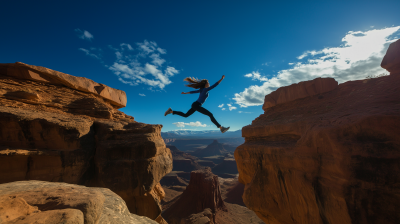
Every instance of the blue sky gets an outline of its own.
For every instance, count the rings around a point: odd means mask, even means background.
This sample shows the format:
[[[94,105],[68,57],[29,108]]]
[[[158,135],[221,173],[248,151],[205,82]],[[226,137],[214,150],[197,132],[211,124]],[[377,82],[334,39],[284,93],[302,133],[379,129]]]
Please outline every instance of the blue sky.
[[[127,108],[120,109],[140,122],[164,125],[163,131],[180,129],[203,130],[217,130],[206,116],[196,113],[188,118],[170,115],[164,117],[164,111],[170,107],[174,110],[187,111],[199,95],[181,95],[182,91],[191,91],[184,84],[183,79],[189,76],[209,80],[212,85],[224,74],[227,78],[216,88],[211,91],[209,97],[203,106],[212,112],[218,121],[225,126],[231,126],[231,130],[239,130],[263,113],[262,102],[265,95],[279,87],[319,77],[333,77],[341,83],[351,80],[362,79],[369,75],[376,75],[386,72],[378,67],[389,43],[400,37],[400,1],[392,1],[81,1],[7,1],[2,3],[0,46],[0,63],[22,62],[49,68],[73,75],[86,77],[126,92],[128,99]]]

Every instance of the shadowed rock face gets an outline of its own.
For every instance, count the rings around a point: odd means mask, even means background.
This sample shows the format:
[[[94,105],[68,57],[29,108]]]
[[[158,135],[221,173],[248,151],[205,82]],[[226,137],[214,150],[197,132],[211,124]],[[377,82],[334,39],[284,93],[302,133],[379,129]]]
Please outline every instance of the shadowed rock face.
[[[101,224],[112,223],[158,223],[148,218],[135,215],[129,212],[124,201],[119,196],[108,189],[102,188],[89,188],[77,185],[62,183],[55,183],[40,181],[20,181],[4,184],[0,184],[0,221],[10,223],[77,223],[93,224],[97,223]]]
[[[385,56],[384,57],[381,63],[381,67],[385,69],[390,72],[391,75],[397,74],[398,76],[400,73],[400,40],[398,40],[395,42],[390,44],[390,45]]]
[[[131,117],[117,110],[110,100],[86,90],[81,90],[79,77],[65,76],[70,80],[79,82],[68,87],[48,81],[39,81],[31,79],[24,79],[25,76],[14,77],[3,74],[9,70],[0,70],[0,183],[24,180],[39,180],[55,182],[63,182],[88,186],[109,188],[123,198],[132,213],[148,216],[152,219],[160,219],[161,209],[160,202],[165,195],[159,183],[160,179],[172,170],[172,156],[160,135],[162,125],[150,125],[137,122]],[[64,77],[57,72],[46,69],[47,73]],[[95,82],[82,78],[86,84]],[[19,66],[12,64],[12,69]]]
[[[400,76],[391,75],[378,78],[343,83],[335,90],[316,96],[309,97],[267,108],[264,114],[254,120],[252,124],[241,129],[246,142],[235,150],[235,157],[239,172],[239,181],[245,185],[243,199],[245,204],[267,223],[316,223],[320,224],[335,223],[397,223],[400,218],[400,213],[396,210],[400,205],[400,97],[398,89],[400,85]]]
[[[193,171],[191,173],[190,182],[185,191],[178,197],[169,203],[174,203],[162,214],[169,224],[178,224],[182,222],[182,220],[187,220],[183,223],[193,223],[187,221],[190,220],[190,215],[195,214],[197,218],[205,217],[208,215],[201,215],[205,209],[209,208],[214,215],[219,210],[227,210],[222,199],[218,180],[218,176],[212,174],[210,167],[205,169]],[[211,223],[215,222],[215,220],[210,220],[204,223]]]

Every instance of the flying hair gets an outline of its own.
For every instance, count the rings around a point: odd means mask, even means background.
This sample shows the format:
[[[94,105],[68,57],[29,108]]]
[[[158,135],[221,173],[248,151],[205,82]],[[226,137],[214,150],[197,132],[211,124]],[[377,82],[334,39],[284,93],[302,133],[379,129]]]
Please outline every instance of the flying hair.
[[[208,81],[207,79],[199,80],[195,78],[189,77],[188,77],[183,80],[187,82],[190,83],[185,85],[185,86],[197,89],[202,88],[204,88],[206,84]]]

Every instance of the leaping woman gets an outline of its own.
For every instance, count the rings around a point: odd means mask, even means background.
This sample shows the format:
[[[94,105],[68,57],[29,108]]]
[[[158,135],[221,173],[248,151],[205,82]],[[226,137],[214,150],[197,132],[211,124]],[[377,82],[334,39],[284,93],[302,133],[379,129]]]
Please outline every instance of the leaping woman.
[[[208,79],[198,80],[197,79],[188,77],[183,80],[186,81],[190,84],[186,84],[186,86],[196,89],[200,89],[198,90],[187,92],[183,92],[180,94],[187,94],[200,93],[199,98],[192,105],[190,110],[186,113],[185,113],[178,111],[174,111],[170,108],[165,112],[165,116],[171,113],[174,115],[178,115],[186,118],[193,114],[196,110],[197,111],[205,115],[209,116],[212,122],[220,129],[222,133],[224,133],[231,127],[224,127],[219,124],[214,117],[213,114],[206,109],[202,107],[202,105],[206,100],[208,98],[209,94],[208,92],[217,86],[225,77],[225,75],[223,75],[221,79],[214,84],[215,85],[210,86]]]

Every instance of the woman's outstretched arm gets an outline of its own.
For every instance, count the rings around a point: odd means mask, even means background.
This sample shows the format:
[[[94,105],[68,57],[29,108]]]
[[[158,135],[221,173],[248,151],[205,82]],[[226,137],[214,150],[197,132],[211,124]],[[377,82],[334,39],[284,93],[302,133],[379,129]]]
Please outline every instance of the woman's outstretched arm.
[[[207,88],[207,91],[209,91],[216,87],[225,77],[225,75],[223,75],[221,79],[211,86]]]
[[[183,92],[180,94],[186,94],[199,93],[200,91],[201,90],[197,90],[193,91],[187,92]]]

